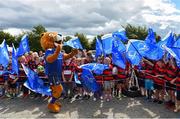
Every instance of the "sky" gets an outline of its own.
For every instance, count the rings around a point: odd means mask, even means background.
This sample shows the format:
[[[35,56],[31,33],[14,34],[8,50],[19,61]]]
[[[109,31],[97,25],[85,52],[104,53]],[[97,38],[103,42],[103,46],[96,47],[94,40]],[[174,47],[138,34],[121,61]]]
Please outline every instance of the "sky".
[[[156,32],[162,36],[171,30],[176,33],[180,34],[180,0],[7,0],[0,3],[0,29],[10,33],[13,35],[17,35],[23,31],[28,31],[32,30],[32,27],[38,24],[44,25],[48,31],[56,31],[64,35],[72,35],[77,32],[84,33],[89,36],[94,36],[99,34],[103,34],[110,33],[117,30],[121,28],[121,25],[125,25],[129,23],[135,25],[139,25],[143,26],[152,27],[154,30]]]

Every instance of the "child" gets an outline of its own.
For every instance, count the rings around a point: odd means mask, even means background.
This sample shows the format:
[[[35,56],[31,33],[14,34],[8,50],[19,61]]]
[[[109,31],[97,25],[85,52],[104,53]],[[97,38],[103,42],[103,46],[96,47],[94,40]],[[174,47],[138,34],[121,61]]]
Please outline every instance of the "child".
[[[8,85],[9,91],[11,98],[13,98],[17,96],[16,88],[17,86],[16,80],[17,82],[18,78],[15,74],[9,74]]]
[[[112,98],[111,91],[112,93],[111,86],[111,82],[109,82],[113,80],[113,77],[112,72],[113,66],[109,63],[111,63],[111,59],[108,57],[107,56],[104,60],[104,64],[107,64],[109,67],[110,68],[103,71],[104,86],[104,98],[106,101],[110,101]]]
[[[64,83],[65,89],[65,97],[67,97],[69,99],[73,98],[74,94],[73,93],[73,83],[74,69],[74,60],[76,59],[70,59],[68,60],[67,60],[64,62],[62,74],[62,78]]]

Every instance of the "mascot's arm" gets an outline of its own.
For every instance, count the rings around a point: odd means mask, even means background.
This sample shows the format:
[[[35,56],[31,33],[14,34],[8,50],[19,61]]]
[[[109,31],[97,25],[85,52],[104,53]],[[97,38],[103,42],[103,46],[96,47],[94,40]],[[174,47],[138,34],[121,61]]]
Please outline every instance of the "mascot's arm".
[[[58,45],[54,53],[54,54],[47,56],[46,59],[47,62],[50,63],[54,62],[58,57],[59,54],[61,50],[61,47],[59,46]]]
[[[64,60],[66,60],[73,57],[74,56],[78,53],[78,50],[77,49],[73,49],[71,53],[67,54],[65,52],[63,56]]]

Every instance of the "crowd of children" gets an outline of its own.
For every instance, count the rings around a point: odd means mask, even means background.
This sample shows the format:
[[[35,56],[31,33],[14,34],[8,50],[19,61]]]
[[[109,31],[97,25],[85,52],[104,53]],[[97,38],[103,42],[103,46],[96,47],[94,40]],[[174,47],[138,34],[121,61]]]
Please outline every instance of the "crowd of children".
[[[180,72],[173,57],[167,58],[165,54],[162,60],[156,61],[150,60],[146,58],[143,58],[139,66],[132,66],[128,61],[126,64],[126,68],[124,69],[112,64],[111,56],[94,58],[92,52],[88,52],[84,50],[79,52],[76,56],[68,60],[63,63],[62,80],[62,86],[63,84],[64,91],[62,95],[63,99],[67,99],[71,100],[73,98],[78,99],[76,100],[83,99],[89,99],[91,96],[91,92],[80,84],[75,81],[74,77],[77,76],[81,81],[80,76],[81,74],[79,66],[83,64],[95,62],[105,64],[109,66],[109,69],[104,70],[102,75],[98,75],[93,73],[96,80],[100,87],[101,88],[97,92],[93,92],[93,100],[95,101],[98,99],[109,101],[114,97],[118,99],[122,98],[127,94],[123,93],[129,89],[129,82],[131,81],[132,75],[138,79],[139,90],[141,91],[141,95],[149,101],[160,104],[164,103],[167,107],[175,106],[174,112],[178,112],[180,109]],[[23,64],[36,72],[43,80],[46,85],[49,85],[47,76],[45,75],[44,62],[44,54],[41,50],[39,53],[31,51],[22,56],[18,59],[19,65],[19,76],[10,73],[7,71],[11,71],[11,62],[5,72],[2,66],[0,66],[1,73],[0,78],[0,97],[8,97],[12,98],[16,97],[20,97],[25,98],[27,97],[38,98],[43,96],[41,94],[35,93],[26,88],[23,84],[27,79],[22,67],[21,64]],[[45,95],[44,98],[48,98]]]

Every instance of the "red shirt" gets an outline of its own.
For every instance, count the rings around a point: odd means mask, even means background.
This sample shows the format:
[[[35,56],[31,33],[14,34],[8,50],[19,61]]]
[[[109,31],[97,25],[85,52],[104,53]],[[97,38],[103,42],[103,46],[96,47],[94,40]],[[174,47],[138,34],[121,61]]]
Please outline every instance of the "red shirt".
[[[166,72],[165,68],[165,64],[162,64],[162,67],[159,66],[157,61],[156,63],[153,70],[153,74],[156,75],[164,75],[164,77]],[[164,85],[164,78],[156,77],[152,78],[154,79],[155,84],[162,85]]]
[[[74,63],[72,61],[68,64],[67,65],[65,61],[63,64],[63,71],[62,71],[64,75],[65,78],[70,78],[73,73],[75,70]]]
[[[180,69],[178,69],[178,73],[176,74],[178,74],[176,78],[177,78],[175,82],[177,87],[177,90],[180,90]]]
[[[118,71],[117,78],[119,79],[123,79],[127,78],[127,76],[125,72],[125,69],[123,69],[119,67],[117,67]]]
[[[166,70],[165,80],[166,79],[168,81],[170,81],[174,79],[174,77],[175,79],[178,74],[178,67],[172,67],[172,65],[168,64],[165,70]]]
[[[109,67],[109,69],[104,70],[103,73],[103,79],[106,81],[113,80],[114,79],[112,73],[113,66],[110,64]]]

